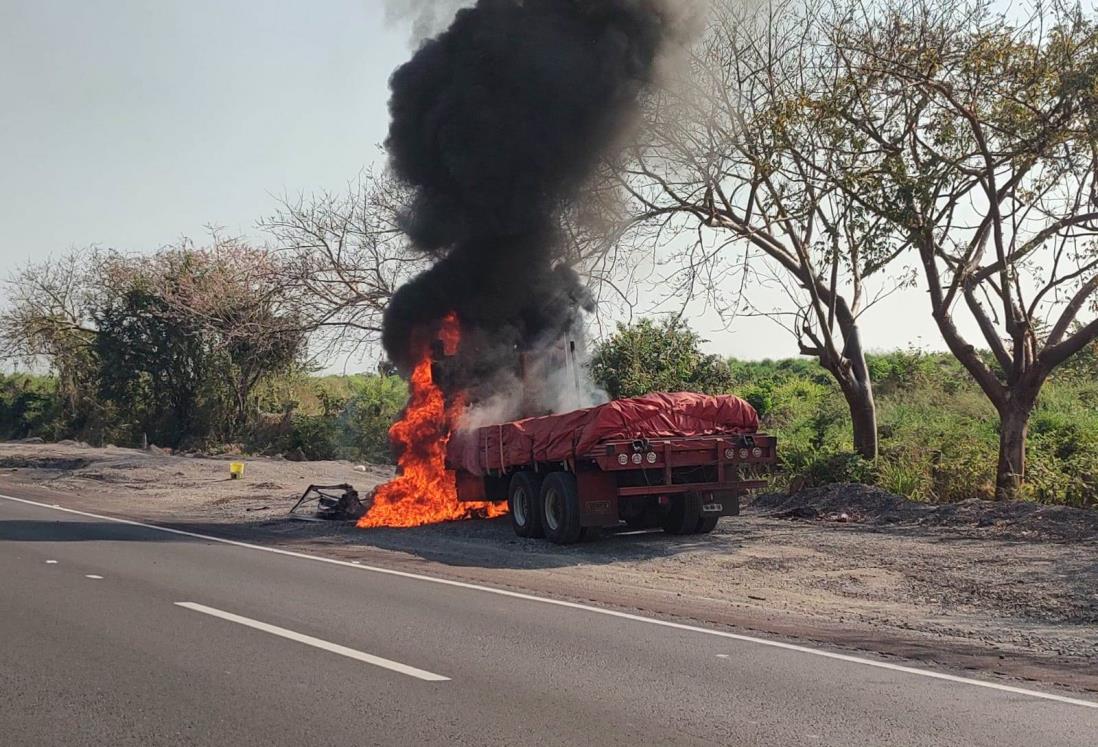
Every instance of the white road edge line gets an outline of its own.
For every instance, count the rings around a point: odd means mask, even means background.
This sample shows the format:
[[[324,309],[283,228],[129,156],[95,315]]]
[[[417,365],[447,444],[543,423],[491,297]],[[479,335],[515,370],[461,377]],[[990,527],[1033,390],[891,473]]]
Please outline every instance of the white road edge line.
[[[1075,698],[935,671],[870,659],[735,633],[649,617],[562,600],[403,571],[359,564],[326,557],[258,545],[125,519],[91,513],[0,494],[1,499],[67,513],[244,548],[335,565],[380,574],[416,580],[588,612],[611,617],[744,642],[933,679],[978,687],[1084,707],[1098,710],[1098,702]]]
[[[175,602],[176,606],[235,623],[349,658],[428,682],[446,682],[450,678],[323,640],[259,621],[192,602]]]

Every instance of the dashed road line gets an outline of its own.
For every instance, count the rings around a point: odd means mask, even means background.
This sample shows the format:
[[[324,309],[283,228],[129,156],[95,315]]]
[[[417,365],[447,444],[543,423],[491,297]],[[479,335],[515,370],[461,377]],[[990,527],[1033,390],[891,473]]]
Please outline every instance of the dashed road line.
[[[175,602],[176,606],[228,621],[273,635],[337,654],[352,659],[428,682],[446,682],[450,678],[398,662],[373,655],[290,630],[214,608],[191,602]]]

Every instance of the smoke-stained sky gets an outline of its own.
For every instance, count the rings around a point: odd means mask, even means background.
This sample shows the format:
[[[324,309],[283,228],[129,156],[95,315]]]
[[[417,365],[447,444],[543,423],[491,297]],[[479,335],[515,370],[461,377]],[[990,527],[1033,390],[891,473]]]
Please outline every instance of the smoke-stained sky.
[[[200,236],[205,224],[222,225],[232,232],[249,233],[256,219],[272,210],[274,194],[340,187],[355,178],[361,168],[385,157],[379,148],[388,127],[388,75],[410,57],[411,19],[386,23],[386,0],[346,0],[266,2],[262,0],[193,0],[185,3],[138,0],[3,0],[0,13],[0,278],[24,262],[88,243],[146,251],[185,235]],[[895,297],[867,317],[865,333],[870,347],[893,348],[922,340],[940,348],[922,293],[915,291]],[[715,352],[755,358],[796,355],[795,344],[766,320],[741,320],[733,333],[722,331],[718,319],[700,309],[693,321]],[[780,294],[762,298],[763,305],[778,304]]]

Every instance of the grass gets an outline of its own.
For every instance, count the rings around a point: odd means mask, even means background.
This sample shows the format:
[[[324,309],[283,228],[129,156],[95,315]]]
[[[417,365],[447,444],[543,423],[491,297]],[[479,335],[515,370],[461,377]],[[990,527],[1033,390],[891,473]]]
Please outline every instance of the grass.
[[[837,387],[821,372],[783,362],[752,364],[741,373],[734,361],[738,390],[760,407],[765,427],[779,435],[785,477],[799,477],[809,484],[851,481],[870,483],[916,500],[934,502],[993,498],[999,424],[994,409],[956,362],[946,356],[903,352],[873,356],[869,362],[875,378],[881,456],[872,464],[853,455],[847,410]],[[1098,503],[1098,377],[1067,371],[1047,382],[1032,418],[1028,443],[1027,499],[1086,507]]]

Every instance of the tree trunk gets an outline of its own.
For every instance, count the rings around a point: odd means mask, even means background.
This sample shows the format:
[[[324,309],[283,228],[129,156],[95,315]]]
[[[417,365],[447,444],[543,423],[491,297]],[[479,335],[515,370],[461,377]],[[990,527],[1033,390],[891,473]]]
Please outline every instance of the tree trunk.
[[[844,299],[840,298],[836,308],[839,325],[843,335],[844,347],[842,354],[849,366],[845,374],[837,377],[849,408],[852,423],[854,447],[857,453],[864,458],[872,461],[877,459],[879,447],[874,393],[856,318],[850,311]]]
[[[1018,500],[1025,480],[1026,441],[1029,421],[1033,406],[1033,401],[1027,394],[1019,399],[1012,396],[1000,411],[1000,439],[995,498],[1000,501]]]
[[[878,433],[874,397],[870,382],[862,383],[855,381],[848,384],[840,384],[849,409],[852,424],[854,448],[859,455],[868,460],[875,460],[878,455]]]

